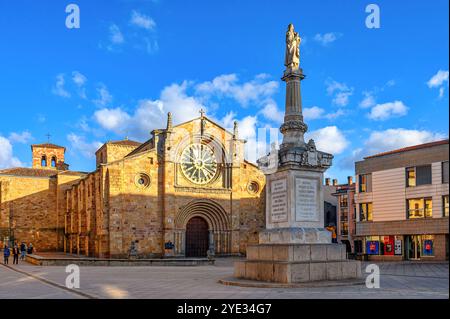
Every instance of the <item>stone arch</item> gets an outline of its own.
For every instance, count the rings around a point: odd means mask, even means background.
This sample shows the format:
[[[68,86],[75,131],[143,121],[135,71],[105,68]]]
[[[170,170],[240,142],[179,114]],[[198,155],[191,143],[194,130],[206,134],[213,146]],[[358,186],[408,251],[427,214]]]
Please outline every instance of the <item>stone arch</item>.
[[[189,203],[181,208],[175,219],[175,227],[178,229],[185,229],[188,222],[192,217],[201,217],[205,219],[208,224],[210,230],[219,231],[225,231],[230,229],[230,223],[229,218],[226,213],[222,206],[214,201],[206,199],[200,200],[194,200]]]
[[[193,200],[181,208],[175,218],[174,223],[175,229],[174,233],[175,245],[175,253],[181,255],[185,255],[186,241],[185,243],[186,227],[187,223],[194,217],[201,217],[207,222],[209,231],[209,238],[210,248],[214,248],[214,253],[218,255],[225,255],[231,253],[231,222],[229,216],[220,204],[212,200],[206,199],[202,199],[200,200]]]

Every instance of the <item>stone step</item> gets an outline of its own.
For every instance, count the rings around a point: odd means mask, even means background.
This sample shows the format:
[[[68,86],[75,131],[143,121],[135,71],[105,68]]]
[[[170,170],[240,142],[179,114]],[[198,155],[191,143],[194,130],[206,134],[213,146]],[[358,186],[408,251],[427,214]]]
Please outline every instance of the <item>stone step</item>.
[[[298,262],[276,261],[249,261],[239,261],[235,262],[235,266],[234,277],[243,279],[283,283],[300,283],[318,281],[327,281],[353,279],[358,279],[362,277],[361,270],[361,262],[351,260],[319,262]]]
[[[276,261],[299,262],[308,262],[339,261],[343,261],[347,260],[346,246],[343,244],[258,244],[254,245],[248,245],[246,259],[249,261]]]

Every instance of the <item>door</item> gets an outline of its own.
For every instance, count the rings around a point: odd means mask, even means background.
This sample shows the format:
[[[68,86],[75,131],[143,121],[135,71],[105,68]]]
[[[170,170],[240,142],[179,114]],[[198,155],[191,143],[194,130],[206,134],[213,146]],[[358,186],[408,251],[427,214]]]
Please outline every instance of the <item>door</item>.
[[[406,243],[405,247],[407,250],[407,258],[410,260],[418,260],[420,259],[421,251],[422,247],[421,236],[406,236]]]
[[[186,257],[206,257],[209,244],[209,235],[208,224],[203,218],[199,217],[194,217],[187,222],[186,231]]]

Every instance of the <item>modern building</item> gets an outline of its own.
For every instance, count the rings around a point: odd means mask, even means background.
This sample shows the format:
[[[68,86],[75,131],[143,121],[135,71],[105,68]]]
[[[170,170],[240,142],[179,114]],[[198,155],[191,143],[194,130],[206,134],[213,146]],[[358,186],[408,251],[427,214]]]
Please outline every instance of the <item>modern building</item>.
[[[355,196],[356,212],[356,237],[362,241],[363,251],[373,260],[448,260],[449,245],[449,140],[438,141],[395,150],[367,157],[363,160],[355,163],[356,173],[356,192]]]
[[[335,187],[336,191],[332,194],[337,198],[337,236],[338,242],[345,244],[347,248],[347,253],[354,253],[360,251],[360,241],[355,241],[356,223],[356,209],[354,196],[355,194],[355,184],[352,176],[348,176],[346,184],[337,184]]]
[[[334,182],[332,185],[330,182],[330,178],[326,178],[324,187],[323,185],[324,199],[324,225],[326,229],[332,232],[332,241],[337,243],[337,211],[338,201],[337,197],[333,195],[336,191],[337,180],[333,180]]]

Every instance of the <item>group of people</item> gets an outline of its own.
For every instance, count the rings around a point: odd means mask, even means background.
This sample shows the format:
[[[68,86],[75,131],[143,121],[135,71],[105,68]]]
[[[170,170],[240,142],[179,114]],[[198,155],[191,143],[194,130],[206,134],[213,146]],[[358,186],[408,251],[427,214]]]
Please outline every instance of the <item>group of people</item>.
[[[13,264],[18,264],[19,258],[19,254],[21,260],[25,260],[26,254],[33,254],[34,248],[31,242],[28,246],[23,241],[19,246],[16,242],[11,250],[7,244],[4,247],[4,264],[8,264],[10,255],[12,254],[13,256]]]

